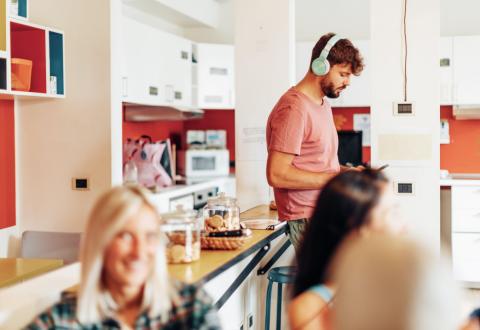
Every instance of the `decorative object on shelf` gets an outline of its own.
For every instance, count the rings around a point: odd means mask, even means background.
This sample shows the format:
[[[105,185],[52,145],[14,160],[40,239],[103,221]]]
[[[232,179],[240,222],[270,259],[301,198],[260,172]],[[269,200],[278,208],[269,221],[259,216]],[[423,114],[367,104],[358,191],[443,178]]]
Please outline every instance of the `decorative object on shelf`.
[[[18,16],[19,13],[18,0],[10,0],[10,15],[14,16]]]
[[[55,76],[50,76],[50,93],[53,94],[57,94],[57,77]]]
[[[20,91],[30,91],[31,83],[32,67],[33,63],[31,60],[18,58],[12,58],[11,61],[12,66],[12,70],[11,74],[12,76],[12,89]]]

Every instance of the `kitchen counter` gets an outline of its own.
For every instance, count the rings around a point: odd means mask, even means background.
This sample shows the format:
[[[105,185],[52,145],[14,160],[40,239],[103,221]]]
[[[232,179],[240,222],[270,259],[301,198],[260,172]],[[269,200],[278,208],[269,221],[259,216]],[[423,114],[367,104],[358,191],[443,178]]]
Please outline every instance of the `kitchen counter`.
[[[480,186],[480,174],[467,174],[469,173],[461,174],[457,174],[453,173],[444,178],[440,179],[440,186],[444,187],[459,186]]]
[[[169,272],[172,277],[186,283],[197,284],[201,284],[207,282],[229,268],[263,248],[276,238],[285,233],[285,225],[275,230],[252,230],[253,234],[242,247],[236,250],[201,250],[201,259],[190,264],[177,264],[168,266]],[[261,205],[241,213],[241,220],[265,218],[273,219],[277,219],[277,212],[269,209],[268,205]]]

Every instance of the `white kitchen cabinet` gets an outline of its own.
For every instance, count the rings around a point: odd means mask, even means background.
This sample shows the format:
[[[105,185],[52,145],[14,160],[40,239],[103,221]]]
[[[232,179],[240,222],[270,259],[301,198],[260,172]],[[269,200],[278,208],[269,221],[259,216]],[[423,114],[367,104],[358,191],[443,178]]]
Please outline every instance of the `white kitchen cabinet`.
[[[452,258],[454,275],[457,280],[468,282],[480,283],[480,248],[480,186],[452,186],[451,194],[452,202],[452,214],[451,218],[452,224]]]
[[[458,105],[476,105],[480,104],[480,93],[478,92],[480,89],[480,66],[476,65],[477,62],[480,57],[480,36],[459,36],[457,37],[453,37],[453,104]]]
[[[166,105],[191,106],[191,41],[166,32],[128,17],[123,17],[122,34],[123,51],[122,68],[122,93],[124,102],[151,105]]]
[[[440,104],[445,105],[452,105],[453,81],[453,37],[442,37],[439,44],[440,70]]]
[[[197,94],[197,106],[203,109],[234,109],[235,105],[234,82],[234,48],[232,45],[199,43],[194,46],[194,57],[197,63],[194,66],[194,76],[193,89]]]
[[[477,283],[480,282],[480,233],[453,233],[452,238],[452,258],[454,274],[455,278],[460,281]]]
[[[329,99],[330,104],[334,107],[347,107],[370,106],[370,88],[368,60],[369,58],[369,44],[368,40],[357,40],[352,42],[359,50],[363,58],[366,65],[360,76],[351,76],[350,86],[345,89],[337,99]],[[312,50],[315,45],[315,42],[301,42],[296,44],[296,80],[297,82],[301,80],[309,69],[309,65],[311,60],[311,54]]]

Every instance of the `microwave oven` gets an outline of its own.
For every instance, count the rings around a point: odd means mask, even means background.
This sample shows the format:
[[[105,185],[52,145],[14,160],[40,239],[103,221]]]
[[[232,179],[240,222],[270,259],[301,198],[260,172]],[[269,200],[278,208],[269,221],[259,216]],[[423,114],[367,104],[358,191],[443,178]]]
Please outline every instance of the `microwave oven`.
[[[189,150],[177,152],[178,158],[178,166],[177,168],[179,173],[187,177],[195,177],[218,176],[229,175],[229,152],[227,149],[215,150],[201,150],[189,149]]]

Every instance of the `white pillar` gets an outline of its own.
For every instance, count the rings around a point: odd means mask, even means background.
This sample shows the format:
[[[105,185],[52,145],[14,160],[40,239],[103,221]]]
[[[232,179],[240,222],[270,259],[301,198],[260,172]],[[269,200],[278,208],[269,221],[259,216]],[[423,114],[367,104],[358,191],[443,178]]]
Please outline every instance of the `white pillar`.
[[[370,65],[372,105],[371,104],[372,132],[372,163],[378,165],[389,163],[388,173],[393,181],[414,182],[414,195],[396,195],[400,210],[410,228],[410,232],[431,247],[439,251],[440,245],[439,179],[439,77],[438,46],[440,35],[440,5],[438,0],[408,1],[407,15],[408,67],[408,101],[413,102],[415,107],[415,116],[393,116],[393,102],[403,100],[403,55],[402,51],[403,37],[403,0],[371,0],[371,30]]]
[[[235,114],[237,194],[241,209],[243,210],[269,201],[269,189],[266,177],[266,157],[265,128],[269,113],[281,95],[293,84],[294,76],[295,29],[294,22],[294,0],[235,0],[235,41],[236,105]]]

